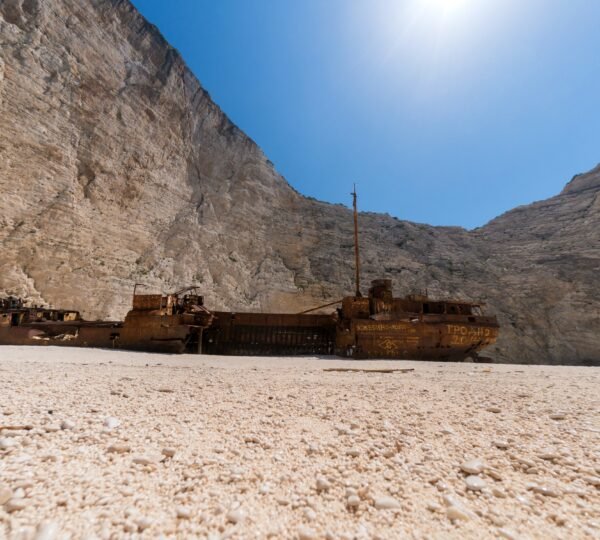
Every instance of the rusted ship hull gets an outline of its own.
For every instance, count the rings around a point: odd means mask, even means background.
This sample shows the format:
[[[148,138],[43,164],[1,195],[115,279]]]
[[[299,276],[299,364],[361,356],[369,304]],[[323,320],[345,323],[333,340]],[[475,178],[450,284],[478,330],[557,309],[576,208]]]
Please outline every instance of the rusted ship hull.
[[[479,351],[497,341],[498,327],[493,321],[476,323],[470,322],[452,322],[423,320],[414,322],[406,321],[381,321],[356,319],[338,331],[336,349],[337,355],[361,359],[367,358],[462,361],[468,358],[477,359]]]
[[[215,321],[203,333],[202,352],[206,354],[231,355],[330,355],[358,359],[399,359],[461,361],[470,358],[476,359],[481,350],[495,342],[498,334],[498,327],[493,318],[475,323],[467,320],[448,322],[443,320],[383,321],[365,319],[337,320],[333,315],[305,315],[215,312]]]
[[[19,298],[0,299],[0,344],[9,345],[61,346],[109,348],[169,353],[199,352],[202,340],[202,330],[212,322],[212,316],[202,305],[202,298],[196,294],[150,295],[134,294],[133,304],[124,321],[85,321],[77,311],[25,306]]]
[[[101,348],[108,348],[178,354],[186,352],[196,352],[195,348],[190,351],[190,345],[193,341],[193,334],[189,328],[180,327],[171,333],[162,332],[156,336],[144,329],[124,329],[121,323],[91,322],[83,326],[61,326],[40,324],[15,328],[0,328],[0,344],[9,345],[54,346]]]
[[[494,343],[499,332],[496,319],[479,313],[477,304],[454,301],[435,301],[426,296],[392,297],[391,280],[375,280],[367,297],[357,296],[343,298],[340,309],[328,314],[291,314],[212,312],[204,308],[202,297],[196,294],[146,295],[133,294],[133,307],[122,322],[101,321],[93,322],[83,320],[78,312],[43,308],[26,308],[19,299],[4,300],[4,309],[0,311],[0,344],[18,345],[96,347],[171,353],[198,353],[228,355],[336,355],[349,358],[416,359],[460,361],[470,357],[476,359],[480,350]]]
[[[315,354],[330,355],[335,353],[336,321],[331,315],[309,315],[212,312],[215,317],[211,326],[203,333],[202,352],[207,354],[236,355],[308,355]]]

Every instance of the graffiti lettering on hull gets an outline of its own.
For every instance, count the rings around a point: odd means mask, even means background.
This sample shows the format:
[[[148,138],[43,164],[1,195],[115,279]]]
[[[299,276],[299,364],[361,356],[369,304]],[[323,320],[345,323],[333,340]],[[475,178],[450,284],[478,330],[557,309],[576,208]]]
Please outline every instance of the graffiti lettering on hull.
[[[450,336],[459,336],[475,338],[481,338],[490,337],[492,330],[489,328],[481,327],[477,326],[475,327],[460,325],[447,325],[447,331]]]
[[[413,327],[408,325],[402,324],[388,324],[380,323],[370,324],[366,324],[356,323],[356,331],[369,333],[370,332],[391,332],[411,334],[416,334],[417,330]]]

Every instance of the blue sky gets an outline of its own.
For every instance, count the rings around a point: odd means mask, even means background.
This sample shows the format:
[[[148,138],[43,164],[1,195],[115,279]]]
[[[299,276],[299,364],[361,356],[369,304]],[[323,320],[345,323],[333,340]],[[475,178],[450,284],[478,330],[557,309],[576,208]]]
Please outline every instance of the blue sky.
[[[574,174],[587,171],[600,162],[600,0],[230,0],[133,0],[135,5],[180,53],[215,101],[237,125],[256,141],[279,171],[301,193],[331,202],[349,203],[352,183],[357,182],[361,210],[387,212],[402,219],[431,224],[476,227],[509,209],[557,194]]]

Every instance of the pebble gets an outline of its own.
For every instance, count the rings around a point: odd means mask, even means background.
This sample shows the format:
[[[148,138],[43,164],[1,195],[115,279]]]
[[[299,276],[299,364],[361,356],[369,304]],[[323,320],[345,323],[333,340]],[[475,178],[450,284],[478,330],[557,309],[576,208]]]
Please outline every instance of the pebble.
[[[163,455],[170,458],[174,457],[176,451],[174,448],[168,447],[166,447],[161,450],[162,455]]]
[[[550,419],[557,420],[563,420],[566,418],[566,414],[563,412],[554,412],[549,415]]]
[[[518,535],[513,531],[509,529],[505,528],[501,528],[497,530],[499,536],[508,540],[518,540]]]
[[[9,438],[0,438],[0,450],[7,450],[17,446],[18,443],[13,439]]]
[[[485,470],[486,474],[492,478],[498,481],[502,481],[502,477],[501,472],[491,467],[486,467]]]
[[[245,514],[241,509],[237,508],[238,509],[233,509],[228,512],[226,516],[227,521],[231,523],[236,524],[240,523],[246,518]]]
[[[180,519],[190,519],[192,515],[192,512],[190,508],[181,506],[177,506],[179,507],[176,507],[176,517]]]
[[[113,444],[108,447],[107,452],[121,454],[130,452],[131,450],[130,446],[123,444],[115,443],[117,444]]]
[[[485,409],[489,412],[496,413],[500,413],[502,409],[496,406],[490,406]]]
[[[22,498],[12,498],[5,503],[4,508],[6,512],[10,513],[21,510],[27,507],[27,501]]]
[[[400,503],[395,499],[391,497],[387,496],[378,497],[374,498],[374,504],[375,508],[380,509],[395,509],[400,508]]]
[[[68,419],[66,419],[61,422],[60,427],[63,430],[70,430],[75,428],[76,426],[76,424],[72,421]]]
[[[529,484],[526,488],[534,492],[545,496],[554,497],[560,497],[560,492],[552,487],[546,486],[542,486],[535,484]]]
[[[13,495],[12,491],[8,486],[4,485],[0,485],[0,505],[4,504],[13,497]]]
[[[346,451],[346,455],[353,457],[357,457],[360,455],[360,451],[358,448],[354,447],[355,448],[351,448]]]
[[[156,463],[157,459],[151,456],[141,455],[139,456],[134,456],[132,459],[133,463],[136,464],[144,465],[148,465]]]
[[[110,430],[114,429],[120,425],[120,421],[116,418],[112,417],[107,417],[104,421],[104,426],[109,430]]]
[[[537,454],[537,457],[541,459],[551,461],[559,458],[560,456],[558,453],[551,450],[546,450]]]
[[[297,530],[299,540],[317,540],[318,537],[316,532],[310,528],[305,526],[300,526]]]
[[[135,520],[135,524],[136,524],[138,529],[140,532],[151,527],[152,523],[152,520],[146,517],[142,517]]]
[[[442,510],[442,507],[438,504],[433,502],[429,502],[426,506],[427,509],[432,512],[438,512]]]
[[[481,473],[484,469],[484,465],[482,461],[478,459],[474,459],[463,463],[460,467],[463,471],[469,474],[476,475]]]
[[[455,506],[449,506],[446,511],[447,517],[452,520],[461,520],[466,521],[470,519],[469,515],[466,511],[459,507]]]
[[[504,526],[506,523],[506,519],[503,517],[490,512],[487,517],[495,526],[500,527]]]
[[[50,521],[46,521],[39,524],[37,528],[36,533],[33,540],[53,540],[58,537],[59,530],[59,526],[57,522]]]
[[[317,515],[315,511],[311,508],[305,508],[303,512],[304,516],[307,521],[315,521],[317,517]]]
[[[359,495],[350,495],[347,499],[347,506],[351,508],[355,508],[359,506],[361,501],[361,499],[357,496]]]
[[[587,483],[590,484],[596,487],[600,487],[600,477],[594,476],[586,476],[582,479]]]
[[[486,487],[486,483],[483,479],[478,476],[474,475],[470,475],[465,478],[465,482],[468,490],[476,491],[480,491]]]
[[[508,449],[510,446],[509,442],[505,440],[499,439],[495,439],[492,443],[496,448],[501,449]]]
[[[317,492],[322,492],[327,491],[331,488],[331,484],[330,483],[326,478],[322,476],[318,476],[316,480],[316,486]]]
[[[585,490],[575,486],[570,486],[572,487],[567,487],[564,491],[565,494],[570,495],[575,495],[580,497],[584,497],[586,496],[586,492]]]
[[[495,497],[502,498],[506,498],[506,492],[502,489],[498,487],[493,487],[492,489],[492,493]]]
[[[449,507],[450,506],[461,506],[461,505],[460,501],[454,498],[453,496],[449,495],[444,495],[443,497],[443,501],[445,505],[445,506]]]
[[[60,425],[54,424],[50,424],[45,426],[44,425],[44,429],[47,433],[51,433],[60,431],[61,429]]]

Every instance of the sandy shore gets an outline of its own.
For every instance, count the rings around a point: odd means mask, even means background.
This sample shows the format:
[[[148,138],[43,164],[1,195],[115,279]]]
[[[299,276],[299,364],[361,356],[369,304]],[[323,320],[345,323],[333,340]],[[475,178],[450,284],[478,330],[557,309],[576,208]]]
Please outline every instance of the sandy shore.
[[[0,426],[31,427],[0,431],[0,538],[121,538],[125,537],[230,538],[371,539],[392,538],[600,538],[600,368],[453,364],[413,362],[357,362],[310,358],[254,358],[171,356],[81,349],[0,347]],[[409,372],[376,373],[325,371],[334,368],[415,369]]]

